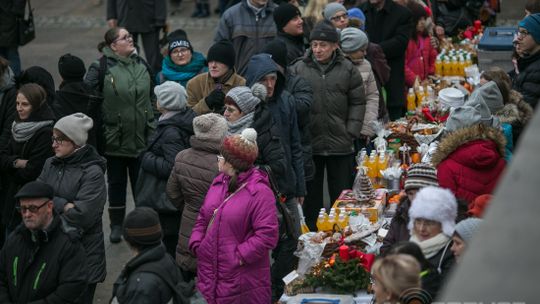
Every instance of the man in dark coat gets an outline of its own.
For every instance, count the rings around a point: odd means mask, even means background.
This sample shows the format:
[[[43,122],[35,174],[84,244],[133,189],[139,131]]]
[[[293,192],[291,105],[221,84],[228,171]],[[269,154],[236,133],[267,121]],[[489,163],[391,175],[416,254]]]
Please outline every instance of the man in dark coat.
[[[17,18],[24,16],[26,3],[26,0],[2,0],[0,3],[0,55],[10,62],[10,66],[17,77],[21,71],[21,64],[18,49],[19,42],[18,35]]]
[[[139,35],[141,36],[145,54],[148,62],[154,73],[161,71],[162,56],[159,47],[159,32],[165,25],[167,12],[165,0],[107,0],[107,19],[108,25],[112,28],[118,26],[123,27],[132,34],[134,43],[137,44]]]
[[[295,5],[288,3],[284,3],[275,9],[273,15],[277,30],[277,37],[275,38],[285,43],[286,57],[287,61],[291,63],[296,59],[303,56],[305,52],[303,21],[300,10]]]
[[[406,8],[398,4],[391,0],[370,0],[361,7],[366,17],[366,29],[370,42],[379,44],[382,48],[391,71],[389,80],[385,87],[387,92],[387,106],[389,113],[390,119],[394,120],[402,116],[405,104],[405,97],[404,92],[405,88],[404,69],[405,53],[412,27],[411,12]]]
[[[123,224],[123,236],[135,255],[126,265],[114,284],[112,303],[128,303],[132,304],[155,303],[168,303],[172,299],[174,304],[180,304],[189,303],[188,296],[194,286],[187,286],[183,281],[180,271],[172,257],[168,254],[161,240],[163,236],[157,213],[153,209],[146,207],[138,207],[127,215]]]
[[[81,244],[63,231],[60,217],[53,210],[53,203],[54,189],[48,185],[40,182],[30,182],[21,188],[15,197],[20,202],[18,207],[24,221],[10,236],[0,254],[0,303],[79,303],[78,299],[85,289],[86,285],[86,254]]]
[[[521,93],[525,101],[534,108],[535,108],[540,98],[540,14],[534,14],[528,16],[519,23],[519,31],[517,37],[517,47],[519,49],[521,56],[517,61],[519,72],[519,74],[513,75],[513,89]]]

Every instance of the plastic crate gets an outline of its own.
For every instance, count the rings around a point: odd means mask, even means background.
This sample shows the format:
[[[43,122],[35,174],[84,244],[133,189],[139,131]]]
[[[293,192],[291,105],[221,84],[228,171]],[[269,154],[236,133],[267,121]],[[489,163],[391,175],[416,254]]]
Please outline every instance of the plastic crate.
[[[479,70],[483,71],[496,66],[501,68],[506,71],[510,71],[513,67],[512,63],[513,41],[517,32],[517,28],[511,27],[489,27],[484,30],[484,34],[479,42],[477,51]]]

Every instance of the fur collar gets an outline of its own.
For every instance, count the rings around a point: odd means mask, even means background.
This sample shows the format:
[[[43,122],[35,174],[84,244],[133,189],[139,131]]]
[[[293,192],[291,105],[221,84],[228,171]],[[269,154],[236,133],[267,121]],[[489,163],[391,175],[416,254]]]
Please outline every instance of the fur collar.
[[[518,92],[515,90],[511,90],[510,93],[509,102],[516,105],[519,112],[519,122],[521,122],[525,126],[532,117],[534,113],[534,111],[532,107],[524,100],[522,94]]]
[[[432,157],[432,164],[436,167],[451,154],[464,144],[472,141],[481,139],[494,141],[496,143],[499,154],[504,157],[505,151],[506,140],[503,133],[497,129],[480,124],[478,124],[465,128],[459,129],[450,133],[442,139],[436,151]]]
[[[499,118],[500,122],[503,123],[514,124],[521,121],[520,116],[520,114],[517,105],[516,105],[512,103],[507,103],[509,104],[504,105],[504,107],[495,113],[495,116]]]

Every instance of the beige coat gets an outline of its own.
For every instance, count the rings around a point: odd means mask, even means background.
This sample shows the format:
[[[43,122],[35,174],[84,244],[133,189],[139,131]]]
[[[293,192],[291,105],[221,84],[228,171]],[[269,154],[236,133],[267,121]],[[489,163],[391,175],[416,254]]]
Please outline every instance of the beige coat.
[[[211,112],[204,99],[214,90],[216,85],[214,79],[206,72],[198,75],[187,82],[187,93],[188,97],[187,104],[199,115]],[[223,84],[223,91],[225,94],[234,87],[240,86],[244,86],[246,82],[244,78],[235,73]]]
[[[371,65],[367,59],[357,62],[353,61],[353,62],[361,74],[363,80],[363,84],[365,92],[366,102],[366,109],[364,117],[364,122],[362,126],[361,133],[362,135],[371,137],[375,135],[373,128],[372,122],[377,120],[378,116],[379,106],[379,92]]]

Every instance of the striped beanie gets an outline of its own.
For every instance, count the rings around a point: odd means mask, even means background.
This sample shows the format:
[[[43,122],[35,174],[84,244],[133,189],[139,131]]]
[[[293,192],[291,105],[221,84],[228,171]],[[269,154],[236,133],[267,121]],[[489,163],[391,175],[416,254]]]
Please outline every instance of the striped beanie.
[[[405,181],[404,187],[405,191],[412,189],[420,189],[429,186],[439,186],[437,177],[437,173],[435,168],[429,164],[425,163],[418,163],[412,165],[407,172],[407,177]]]
[[[257,138],[257,132],[251,128],[246,128],[239,134],[237,134],[226,137],[222,143],[221,150],[221,154],[227,162],[231,164],[233,168],[241,172],[246,171],[252,167],[258,155]]]

